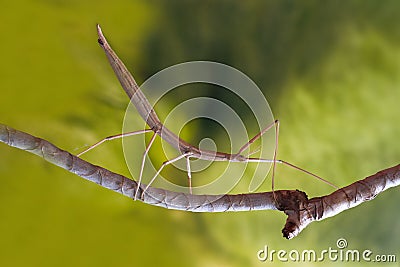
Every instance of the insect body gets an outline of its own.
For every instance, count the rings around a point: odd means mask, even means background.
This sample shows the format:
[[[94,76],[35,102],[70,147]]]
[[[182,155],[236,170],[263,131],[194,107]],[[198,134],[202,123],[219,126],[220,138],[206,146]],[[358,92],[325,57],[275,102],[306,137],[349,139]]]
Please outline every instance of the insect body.
[[[80,156],[104,142],[110,140],[150,132],[154,132],[149,142],[143,155],[138,184],[138,189],[135,193],[135,201],[137,198],[142,179],[145,159],[157,135],[158,135],[180,152],[181,154],[176,157],[164,162],[145,188],[141,193],[145,192],[158,176],[165,166],[182,159],[186,159],[190,193],[192,193],[191,179],[190,158],[195,158],[212,161],[246,162],[273,163],[272,174],[272,189],[274,192],[274,180],[276,163],[284,164],[291,167],[308,174],[336,188],[338,188],[328,181],[316,175],[290,163],[276,158],[277,154],[279,127],[279,121],[277,120],[270,124],[241,147],[237,153],[233,154],[215,151],[203,150],[184,141],[163,125],[153,108],[137,84],[133,77],[108,43],[103,34],[99,25],[97,25],[98,37],[98,42],[105,52],[110,64],[119,80],[123,88],[141,116],[146,122],[149,127],[149,129],[115,135],[106,138],[89,147],[89,148],[77,155]],[[253,143],[272,128],[276,130],[274,155],[272,159],[252,158],[242,154]]]

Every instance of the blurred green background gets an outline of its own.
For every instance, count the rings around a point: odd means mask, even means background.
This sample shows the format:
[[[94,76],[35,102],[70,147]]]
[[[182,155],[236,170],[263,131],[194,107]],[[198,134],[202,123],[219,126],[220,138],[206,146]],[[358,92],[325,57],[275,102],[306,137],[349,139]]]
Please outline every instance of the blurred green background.
[[[67,150],[77,153],[83,146],[120,131],[127,100],[96,41],[95,23],[100,23],[115,49],[133,72],[139,83],[158,71],[173,64],[194,60],[212,60],[230,65],[246,73],[264,92],[276,117],[281,120],[280,157],[317,173],[341,187],[399,162],[400,108],[400,1],[394,1],[183,1],[101,1],[23,0],[17,1],[1,1],[0,16],[0,93],[0,119],[3,123],[46,139]],[[350,249],[369,249],[378,254],[399,254],[400,218],[397,211],[400,198],[397,187],[382,194],[373,201],[321,222],[313,223],[296,238],[288,242],[280,236],[286,216],[274,211],[218,214],[196,214],[166,210],[138,203],[86,181],[25,152],[0,145],[0,266],[266,266],[272,263],[258,261],[256,253],[266,245],[271,249],[313,249],[319,251],[336,246],[337,238],[346,238]],[[312,196],[325,195],[333,190],[329,187],[299,173],[280,166],[278,170],[277,187],[287,189],[299,188]],[[122,174],[129,175],[123,156],[120,142],[114,141],[85,156],[88,160]],[[295,263],[302,266],[344,265],[327,261],[320,263]],[[193,132],[194,137],[207,127],[203,125]],[[274,261],[276,265],[294,264]],[[271,187],[267,179],[264,189]],[[381,266],[399,266],[387,263]]]

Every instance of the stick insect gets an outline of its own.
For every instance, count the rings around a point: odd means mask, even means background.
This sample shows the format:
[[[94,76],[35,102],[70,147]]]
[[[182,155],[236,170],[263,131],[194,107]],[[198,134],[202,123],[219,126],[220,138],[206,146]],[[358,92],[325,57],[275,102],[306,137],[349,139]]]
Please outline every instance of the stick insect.
[[[283,160],[277,159],[277,155],[279,128],[279,121],[277,120],[267,126],[240,148],[237,153],[233,154],[208,150],[204,150],[190,144],[176,135],[166,127],[162,123],[151,105],[124,64],[113,50],[105,38],[99,25],[97,25],[98,38],[98,42],[103,49],[108,59],[111,66],[114,71],[127,95],[149,127],[148,129],[114,135],[107,137],[92,145],[82,152],[77,155],[78,157],[107,141],[119,138],[152,132],[153,134],[143,154],[139,175],[138,184],[134,199],[137,199],[140,186],[142,181],[145,159],[157,135],[158,135],[168,143],[180,152],[180,155],[164,162],[141,193],[146,191],[165,167],[170,164],[182,159],[186,159],[186,163],[189,187],[190,192],[192,195],[192,187],[190,162],[190,158],[194,158],[211,161],[247,162],[272,163],[272,190],[274,193],[274,180],[277,163],[286,165],[293,168],[310,175],[326,183],[335,188],[339,188],[338,187],[317,175]],[[253,143],[273,127],[275,130],[275,147],[272,159],[254,158],[250,157],[254,152],[246,156],[241,154]]]

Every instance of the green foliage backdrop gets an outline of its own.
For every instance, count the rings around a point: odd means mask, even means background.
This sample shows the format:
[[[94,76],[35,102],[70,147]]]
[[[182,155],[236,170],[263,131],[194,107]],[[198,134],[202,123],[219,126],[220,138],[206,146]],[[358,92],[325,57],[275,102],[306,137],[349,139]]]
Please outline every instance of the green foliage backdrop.
[[[244,72],[256,82],[269,100],[275,116],[281,120],[280,157],[315,172],[341,186],[385,168],[399,163],[400,153],[399,135],[400,63],[400,2],[396,1],[200,1],[97,1],[26,1],[2,1],[0,12],[0,122],[44,138],[72,152],[101,138],[120,131],[127,100],[96,41],[95,23],[100,23],[115,48],[140,82],[165,67],[190,60],[211,60],[228,64]],[[346,238],[351,249],[370,249],[377,253],[395,254],[399,252],[400,220],[398,213],[399,189],[392,189],[373,201],[320,223],[314,223],[293,241],[284,240],[280,233],[285,217],[276,211],[220,214],[193,214],[146,206],[96,186],[28,154],[2,145],[0,149],[0,266],[263,266],[271,263],[257,261],[256,252],[267,244],[273,250],[309,249],[322,250],[335,246],[337,238]],[[332,189],[292,170],[279,166],[277,188],[298,188],[314,196],[330,193]],[[119,141],[114,141],[87,155],[88,160],[128,176]],[[327,261],[322,263],[297,263],[304,266],[338,264]],[[201,124],[192,133],[194,139],[206,126]],[[220,93],[209,90],[209,96],[222,97]],[[262,189],[269,190],[268,179]],[[171,98],[171,105],[180,100]]]

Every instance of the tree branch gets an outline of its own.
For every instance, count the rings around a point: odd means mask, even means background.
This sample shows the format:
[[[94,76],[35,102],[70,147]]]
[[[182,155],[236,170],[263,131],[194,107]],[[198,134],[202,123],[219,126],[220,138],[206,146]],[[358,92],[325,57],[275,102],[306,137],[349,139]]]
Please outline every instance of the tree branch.
[[[285,238],[291,239],[296,236],[310,223],[314,221],[319,221],[337,214],[372,199],[377,195],[389,188],[400,185],[400,164],[382,171],[345,187],[337,190],[329,195],[308,199],[306,193],[296,190],[282,190],[271,192],[254,193],[231,195],[196,195],[174,192],[158,188],[150,187],[142,194],[143,190],[139,188],[140,201],[152,205],[170,209],[200,212],[250,211],[255,210],[280,210],[289,216],[282,232]],[[0,124],[0,141],[10,146],[38,155],[47,161],[94,183],[129,197],[133,199],[137,185],[135,181],[101,167],[94,165],[59,148],[45,140]],[[144,189],[147,185],[142,185]]]

